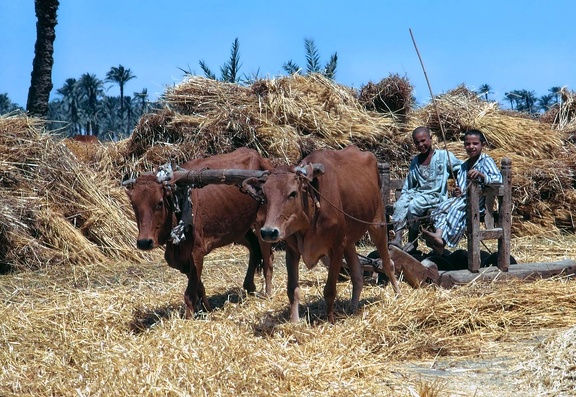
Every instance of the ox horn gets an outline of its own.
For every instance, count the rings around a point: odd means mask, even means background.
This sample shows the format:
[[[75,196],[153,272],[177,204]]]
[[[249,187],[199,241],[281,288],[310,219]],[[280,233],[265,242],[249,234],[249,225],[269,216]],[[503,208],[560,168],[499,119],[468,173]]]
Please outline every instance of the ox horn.
[[[133,184],[137,181],[136,180],[135,178],[130,178],[132,179],[128,179],[122,182],[122,186],[126,186],[132,184]]]
[[[308,164],[303,164],[294,168],[295,172],[304,176],[308,179],[311,180],[320,175],[325,174],[325,166],[321,163],[310,163]]]

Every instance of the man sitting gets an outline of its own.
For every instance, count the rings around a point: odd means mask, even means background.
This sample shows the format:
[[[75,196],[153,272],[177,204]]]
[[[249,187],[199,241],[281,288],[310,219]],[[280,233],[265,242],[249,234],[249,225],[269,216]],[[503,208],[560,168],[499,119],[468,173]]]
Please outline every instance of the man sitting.
[[[403,228],[408,228],[408,243],[403,247],[404,251],[414,251],[417,247],[417,240],[419,232],[420,218],[425,216],[429,210],[433,209],[448,198],[448,178],[459,170],[462,161],[456,158],[453,153],[446,150],[434,149],[432,145],[431,133],[428,127],[419,126],[412,133],[413,142],[419,153],[411,162],[408,173],[399,198],[394,205],[394,212],[391,219],[394,225],[395,236],[389,243],[402,248]]]

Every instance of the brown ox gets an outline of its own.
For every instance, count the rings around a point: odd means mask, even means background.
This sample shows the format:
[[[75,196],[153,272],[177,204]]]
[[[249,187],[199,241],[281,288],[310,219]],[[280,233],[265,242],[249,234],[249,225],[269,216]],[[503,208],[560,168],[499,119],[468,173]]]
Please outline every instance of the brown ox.
[[[339,151],[323,150],[315,151],[301,161],[298,167],[277,166],[265,179],[248,178],[244,184],[251,194],[266,204],[261,207],[260,217],[264,218],[261,234],[265,241],[274,242],[286,240],[286,265],[288,273],[287,291],[290,303],[292,323],[299,321],[299,261],[301,257],[309,269],[315,266],[320,259],[329,263],[327,280],[324,290],[328,320],[334,322],[333,308],[336,295],[336,285],[343,258],[349,263],[353,288],[350,305],[352,312],[357,312],[363,279],[355,244],[368,231],[382,258],[382,265],[396,292],[400,292],[388,249],[388,240],[380,189],[380,180],[375,156],[368,152],[362,152],[356,147],[352,146]]]
[[[73,140],[78,142],[93,143],[98,143],[99,141],[97,137],[93,135],[74,135],[72,138]]]
[[[271,244],[260,242],[252,230],[256,219],[259,204],[248,195],[235,186],[217,184],[191,189],[189,194],[192,205],[192,223],[184,235],[185,239],[176,245],[171,237],[171,232],[183,215],[177,215],[174,210],[175,187],[173,183],[159,183],[156,175],[142,175],[136,179],[127,192],[134,210],[139,232],[137,243],[138,249],[147,250],[166,244],[165,258],[169,266],[177,269],[188,276],[188,284],[184,294],[186,306],[186,314],[188,318],[199,309],[198,300],[201,299],[206,309],[211,310],[201,278],[204,257],[214,249],[236,242],[246,246],[250,252],[249,264],[243,287],[249,292],[255,292],[254,277],[256,269],[262,264],[265,281],[265,293],[271,295],[272,261]],[[271,164],[254,150],[242,148],[228,154],[221,154],[210,157],[191,160],[180,167],[189,170],[230,168],[239,169],[260,170],[271,169]]]

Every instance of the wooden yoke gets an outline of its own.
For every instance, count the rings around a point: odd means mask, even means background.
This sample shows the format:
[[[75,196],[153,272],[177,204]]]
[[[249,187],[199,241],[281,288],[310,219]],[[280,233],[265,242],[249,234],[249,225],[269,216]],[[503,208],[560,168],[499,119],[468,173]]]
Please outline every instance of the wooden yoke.
[[[511,199],[511,159],[504,157],[501,162],[502,184],[485,185],[482,189],[476,181],[470,182],[467,191],[467,228],[468,268],[470,272],[478,272],[481,264],[480,245],[483,240],[498,239],[498,267],[502,272],[507,272],[510,264],[510,249],[512,200]],[[481,195],[485,197],[485,210],[484,219],[485,229],[480,230],[482,214],[480,212],[479,203]],[[494,205],[497,198],[497,209]]]

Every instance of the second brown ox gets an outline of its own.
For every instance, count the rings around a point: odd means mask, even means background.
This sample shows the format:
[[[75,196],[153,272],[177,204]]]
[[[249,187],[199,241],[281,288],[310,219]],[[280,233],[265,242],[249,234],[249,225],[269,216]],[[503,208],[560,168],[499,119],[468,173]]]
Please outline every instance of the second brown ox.
[[[299,261],[301,257],[308,268],[314,267],[320,259],[329,262],[328,277],[324,290],[328,321],[334,322],[334,303],[336,295],[336,285],[343,257],[349,265],[353,287],[350,305],[352,312],[357,312],[363,281],[363,276],[355,245],[368,231],[382,259],[383,270],[390,280],[396,292],[400,292],[388,249],[388,237],[380,191],[380,181],[376,157],[368,152],[362,152],[357,147],[351,146],[340,151],[318,150],[305,157],[297,167],[279,166],[267,176],[259,179],[253,178],[244,181],[245,188],[264,203],[259,214],[262,218],[261,238],[271,243],[284,240],[286,244],[286,265],[288,274],[287,291],[290,303],[290,318],[293,323],[299,321]]]
[[[165,244],[165,258],[169,266],[177,269],[188,276],[188,284],[184,294],[187,318],[200,308],[198,302],[200,298],[206,309],[210,310],[204,286],[201,280],[204,257],[214,249],[236,242],[245,245],[250,251],[249,265],[243,286],[249,292],[255,292],[254,274],[261,261],[266,285],[266,295],[271,295],[272,261],[271,245],[258,239],[252,230],[257,215],[259,204],[248,195],[241,192],[237,186],[215,184],[190,190],[189,197],[192,203],[191,220],[184,234],[184,239],[176,244],[171,236],[172,231],[181,219],[182,215],[176,213],[175,208],[183,203],[178,203],[175,196],[176,180],[159,181],[156,175],[142,175],[136,179],[127,192],[134,210],[139,232],[136,246],[143,250],[149,250]],[[186,170],[215,169],[225,169],[266,170],[272,167],[268,160],[264,159],[254,150],[242,148],[230,153],[192,160],[180,166]]]

